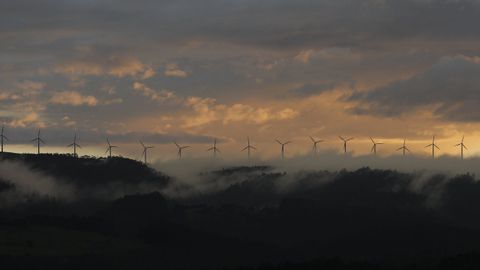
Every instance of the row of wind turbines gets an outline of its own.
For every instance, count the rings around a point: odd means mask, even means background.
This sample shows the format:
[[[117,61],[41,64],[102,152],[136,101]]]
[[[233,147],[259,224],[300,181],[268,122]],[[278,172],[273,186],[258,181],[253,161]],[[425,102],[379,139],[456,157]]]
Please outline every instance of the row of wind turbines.
[[[154,148],[154,146],[146,145],[141,141],[139,141],[142,148],[142,157],[145,164],[147,163],[148,150]],[[41,145],[46,143],[40,136],[40,129],[39,129],[36,137],[31,140],[31,141],[36,143],[37,149],[37,154],[40,154]],[[247,151],[247,156],[250,160],[252,150],[257,150],[257,148],[250,143],[250,138],[247,136],[247,144],[241,151]],[[212,151],[214,160],[221,152],[217,145],[217,139],[214,139],[213,146],[207,149],[207,151]],[[3,153],[5,142],[9,140],[4,133],[4,127],[2,126],[0,137],[0,152]],[[72,143],[66,146],[73,148],[73,155],[77,157],[77,148],[82,148],[77,142],[77,136],[76,132]],[[461,142],[455,145],[455,147],[460,147],[460,157],[463,161],[464,154],[464,150],[469,150],[464,143],[465,137],[463,135]],[[292,141],[287,141],[283,142],[277,139],[275,141],[281,146],[281,158],[285,160],[285,149],[288,144],[292,143]],[[188,145],[180,145],[176,142],[173,142],[177,148],[177,157],[181,159],[183,150],[192,147]],[[347,147],[349,142],[355,138],[346,138],[339,135],[339,139],[343,142],[343,149],[345,154],[348,154]],[[424,146],[427,147],[431,147],[432,151],[432,158],[435,158],[435,150],[441,150],[435,142],[435,136],[433,136],[431,144]],[[325,140],[317,140],[310,136],[309,137],[313,145],[312,152],[316,155],[318,151],[317,145]],[[104,154],[108,153],[108,157],[112,157],[112,149],[119,147],[111,144],[109,139],[107,137],[107,148]],[[369,138],[372,142],[372,147],[370,152],[376,155],[378,145],[385,144],[381,142],[377,142],[371,137]],[[403,141],[403,145],[395,151],[401,151],[404,156],[410,151],[406,144],[406,137]]]
[[[35,138],[30,141],[36,143],[37,150],[37,154],[41,154],[41,145],[46,143],[41,137],[41,130],[39,129]],[[145,145],[141,140],[139,142],[143,150],[142,153],[142,157],[145,164],[147,164],[148,150],[154,148],[154,146]],[[241,151],[247,151],[247,157],[250,161],[252,150],[257,150],[257,148],[251,144],[249,136],[247,139],[247,144]],[[9,140],[4,133],[4,128],[2,125],[0,136],[0,152],[3,153],[5,142]],[[312,151],[314,155],[318,155],[318,149],[317,145],[320,143],[325,142],[324,140],[317,140],[310,136],[309,137],[312,143]],[[173,142],[177,149],[177,157],[181,160],[183,150],[192,147],[188,145],[181,145],[176,142]],[[77,134],[75,134],[72,143],[66,146],[73,148],[73,155],[77,157],[77,148],[82,148],[77,142]],[[465,136],[463,136],[461,142],[455,145],[455,147],[460,147],[460,156],[463,161],[464,158],[464,150],[469,150],[464,143]],[[214,160],[221,151],[217,146],[217,139],[214,139],[213,146],[206,150],[213,153]],[[277,139],[275,141],[281,146],[281,158],[285,160],[285,147],[293,141],[287,141],[283,142]],[[344,155],[348,153],[347,144],[355,138],[346,138],[339,135],[339,139],[343,142]],[[377,142],[371,137],[369,137],[372,143],[372,147],[370,152],[376,155],[378,146],[385,144],[381,142]],[[432,158],[435,158],[435,149],[440,150],[435,141],[435,136],[433,136],[432,143],[426,146],[431,148],[431,154]],[[110,159],[112,156],[112,149],[119,147],[116,145],[112,145],[108,138],[106,140],[107,144],[106,153]],[[405,138],[402,146],[395,150],[398,151],[402,151],[404,157],[411,150],[407,147]]]

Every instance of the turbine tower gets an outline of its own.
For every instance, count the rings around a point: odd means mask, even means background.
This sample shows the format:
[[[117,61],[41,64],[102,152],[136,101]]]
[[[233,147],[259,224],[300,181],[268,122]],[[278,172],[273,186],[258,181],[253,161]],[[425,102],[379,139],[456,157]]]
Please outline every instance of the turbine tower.
[[[432,159],[436,158],[435,157],[435,148],[439,150],[441,149],[435,144],[435,136],[434,134],[432,141],[432,143],[424,147],[431,147],[432,149]]]
[[[189,146],[181,146],[175,142],[174,143],[176,146],[178,150],[177,155],[179,160],[180,158],[181,160],[182,154],[182,150],[191,147]]]
[[[0,138],[1,144],[1,148],[0,152],[3,153],[4,151],[4,142],[7,141],[8,141],[8,139],[4,134],[4,126],[2,126],[1,131]]]
[[[277,140],[276,141],[277,143],[281,145],[281,157],[283,161],[285,157],[284,155],[285,153],[285,145],[289,144],[290,143],[292,142],[290,141],[289,141],[282,143],[281,141]]]
[[[208,151],[212,151],[213,153],[213,158],[216,159],[216,156],[217,152],[220,153],[222,152],[217,148],[216,144],[217,146],[217,139],[214,139],[214,142],[213,147],[212,147],[206,150]]]
[[[80,148],[82,147],[78,144],[77,144],[76,140],[77,142],[77,135],[75,132],[73,143],[70,144],[66,147],[73,147],[73,154],[76,158],[77,154],[77,147]]]
[[[39,128],[37,135],[38,136],[30,141],[35,142],[37,142],[37,154],[40,154],[40,150],[42,142],[44,145],[45,143],[40,137],[40,130]]]
[[[338,137],[345,143],[343,144],[344,152],[345,156],[347,153],[347,143],[355,138],[352,137],[352,138],[345,139],[344,137],[340,136]]]
[[[407,155],[406,154],[406,151],[410,152],[411,151],[407,148],[409,147],[406,147],[406,138],[404,138],[403,146],[397,149],[396,151],[398,151],[402,150],[403,152],[403,156]]]
[[[309,136],[309,137],[313,144],[312,151],[315,156],[316,156],[318,152],[317,149],[317,144],[323,142],[323,140],[316,140],[311,136]]]
[[[147,155],[148,149],[151,149],[155,147],[153,146],[145,146],[143,142],[141,141],[139,141],[143,148],[142,156],[144,157],[144,163],[147,164]]]
[[[251,151],[252,149],[254,150],[258,150],[255,147],[250,144],[250,140],[248,136],[247,139],[247,146],[242,149],[241,151],[243,151],[247,150],[248,160],[250,160],[251,155]]]
[[[461,141],[462,142],[454,146],[459,147],[460,147],[461,154],[461,158],[463,161],[464,157],[464,150],[468,150],[469,149],[465,146],[464,141],[464,137],[466,136],[463,136]]]
[[[377,153],[377,145],[380,145],[385,144],[380,142],[380,143],[375,142],[371,136],[370,139],[372,141],[373,145],[371,151],[372,152],[373,152],[375,156]]]
[[[107,142],[108,145],[106,150],[105,153],[109,153],[109,158],[113,157],[112,156],[112,148],[115,148],[119,146],[111,145],[111,144],[108,138],[107,139],[106,138]]]

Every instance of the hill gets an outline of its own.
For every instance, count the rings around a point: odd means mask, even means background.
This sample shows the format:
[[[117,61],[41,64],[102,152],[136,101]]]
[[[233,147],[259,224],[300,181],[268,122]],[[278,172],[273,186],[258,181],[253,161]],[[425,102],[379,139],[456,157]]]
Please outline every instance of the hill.
[[[1,167],[20,162],[30,169],[74,186],[75,194],[80,193],[74,200],[62,200],[49,197],[36,197],[0,207],[0,259],[6,267],[26,268],[40,265],[53,269],[117,268],[122,269],[400,269],[448,269],[444,266],[459,269],[476,269],[480,264],[480,184],[474,176],[469,174],[453,176],[428,173],[403,173],[387,170],[360,169],[355,171],[340,171],[278,172],[272,167],[235,167],[194,175],[211,183],[222,182],[222,188],[177,198],[165,195],[165,191],[175,184],[175,180],[138,162],[120,158],[106,159],[82,158],[60,155],[9,155],[2,156]],[[112,191],[118,182],[132,187],[126,193],[115,196],[87,196],[87,193],[105,194],[107,190]],[[1,183],[0,198],[6,201],[17,187],[5,178]]]

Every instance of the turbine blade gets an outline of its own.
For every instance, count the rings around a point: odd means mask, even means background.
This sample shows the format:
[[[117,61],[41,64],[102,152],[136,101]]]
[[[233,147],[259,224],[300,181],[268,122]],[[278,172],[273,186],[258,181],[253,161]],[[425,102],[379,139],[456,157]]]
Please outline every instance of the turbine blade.
[[[282,145],[282,143],[278,140],[276,139],[275,141],[280,144]]]
[[[312,136],[309,136],[309,137],[314,144],[316,142]]]
[[[70,147],[74,145],[73,143],[68,145],[66,146],[69,147]]]
[[[286,145],[292,143],[291,141],[288,141],[283,144]]]
[[[373,144],[375,144],[375,142],[372,137],[369,137]]]
[[[435,147],[439,150],[441,149],[436,145],[433,146]]]
[[[215,148],[212,147],[210,148],[209,148],[205,151],[211,151]]]
[[[341,136],[338,137],[343,141],[345,141],[345,139]]]
[[[249,146],[245,147],[241,150],[242,152],[248,149],[250,147],[247,147]]]

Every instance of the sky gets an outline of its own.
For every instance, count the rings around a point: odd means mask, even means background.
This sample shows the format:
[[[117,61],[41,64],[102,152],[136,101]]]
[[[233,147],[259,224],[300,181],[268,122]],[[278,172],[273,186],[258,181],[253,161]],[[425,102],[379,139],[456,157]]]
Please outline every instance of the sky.
[[[115,152],[136,159],[142,154],[138,139],[156,147],[151,152],[151,159],[166,160],[176,158],[176,149],[172,142],[193,146],[183,153],[188,157],[205,157],[212,154],[205,151],[216,137],[224,158],[242,157],[247,136],[257,148],[255,156],[266,159],[279,157],[280,149],[275,139],[292,142],[287,148],[287,158],[308,154],[312,147],[309,136],[326,141],[318,146],[320,151],[342,152],[342,143],[337,136],[354,137],[348,147],[352,155],[368,155],[371,148],[370,136],[387,144],[379,146],[378,153],[383,156],[394,155],[406,137],[409,148],[417,155],[428,156],[432,136],[436,135],[439,155],[458,155],[459,149],[454,147],[465,134],[466,157],[480,156],[480,0],[296,0],[235,0],[140,0],[136,1],[86,0],[6,0],[0,2],[0,119],[9,138],[7,151],[30,152],[37,151],[30,141],[40,127],[46,144],[44,151],[66,153],[75,133],[82,148],[79,154],[104,155],[107,137],[119,147]]]

